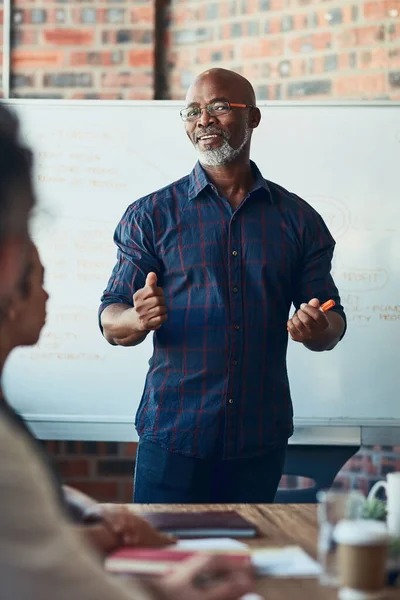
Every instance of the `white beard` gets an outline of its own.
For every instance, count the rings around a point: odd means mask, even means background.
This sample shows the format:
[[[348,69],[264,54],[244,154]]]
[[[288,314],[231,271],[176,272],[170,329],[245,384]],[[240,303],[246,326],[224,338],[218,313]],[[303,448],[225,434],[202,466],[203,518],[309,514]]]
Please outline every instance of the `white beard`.
[[[224,139],[223,144],[219,147],[215,149],[201,150],[197,145],[196,150],[200,163],[205,166],[220,166],[228,164],[235,160],[241,153],[250,138],[250,128],[246,125],[243,141],[237,149],[232,148],[227,139]]]

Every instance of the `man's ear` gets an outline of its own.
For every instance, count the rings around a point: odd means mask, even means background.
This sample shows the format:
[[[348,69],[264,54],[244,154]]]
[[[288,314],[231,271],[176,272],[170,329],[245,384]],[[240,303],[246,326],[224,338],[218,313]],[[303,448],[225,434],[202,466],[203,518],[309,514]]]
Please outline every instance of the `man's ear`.
[[[250,109],[249,118],[249,127],[253,129],[257,128],[261,120],[261,113],[258,107],[253,107],[255,108]]]

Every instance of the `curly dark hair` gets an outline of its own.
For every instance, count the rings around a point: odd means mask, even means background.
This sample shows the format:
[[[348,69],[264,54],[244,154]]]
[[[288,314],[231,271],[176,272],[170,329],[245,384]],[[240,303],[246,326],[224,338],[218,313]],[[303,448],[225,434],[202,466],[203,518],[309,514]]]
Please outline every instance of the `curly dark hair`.
[[[32,182],[32,172],[33,156],[31,151],[20,141],[19,122],[16,116],[8,109],[0,103],[0,241],[8,234],[17,234],[26,229],[27,213],[26,206],[22,205],[26,202],[26,193],[28,191],[32,206],[34,202]],[[17,191],[24,190],[25,199]]]

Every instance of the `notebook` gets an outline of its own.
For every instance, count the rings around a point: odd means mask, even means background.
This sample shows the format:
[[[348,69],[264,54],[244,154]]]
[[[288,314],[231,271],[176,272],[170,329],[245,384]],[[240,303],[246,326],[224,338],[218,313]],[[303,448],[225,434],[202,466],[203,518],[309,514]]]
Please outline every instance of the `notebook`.
[[[251,522],[247,520],[235,511],[204,511],[200,512],[164,512],[142,513],[139,515],[147,520],[153,527],[159,530],[173,535],[179,538],[214,537],[225,537],[248,538],[256,537],[258,533],[256,526]]]
[[[122,548],[110,554],[105,561],[105,568],[110,572],[117,575],[134,575],[142,577],[161,575],[172,570],[181,562],[196,555],[203,554],[216,554],[225,556],[239,565],[251,564],[258,575],[282,578],[309,578],[316,577],[320,574],[321,566],[300,548],[296,546],[259,548],[251,550],[243,544],[234,540],[221,540],[221,545],[214,540],[195,540],[180,542],[175,546],[163,548]]]
[[[157,549],[155,548],[144,549],[132,547],[127,547],[115,551],[108,556],[105,561],[105,566],[106,570],[112,573],[122,575],[152,576],[161,575],[173,569],[177,564],[194,556],[200,554],[195,551],[176,550],[168,548]],[[231,561],[236,562],[241,565],[246,564],[250,564],[250,556],[248,552],[239,552],[229,552],[227,555]]]

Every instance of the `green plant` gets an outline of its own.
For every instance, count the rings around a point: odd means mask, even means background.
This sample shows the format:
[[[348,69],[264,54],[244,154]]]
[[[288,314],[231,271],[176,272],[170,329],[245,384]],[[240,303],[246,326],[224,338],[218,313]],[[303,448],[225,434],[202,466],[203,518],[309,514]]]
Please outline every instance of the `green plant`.
[[[372,519],[380,521],[386,521],[387,511],[386,502],[375,498],[373,499],[367,499],[364,504],[361,515],[363,519]]]
[[[391,539],[389,548],[389,552],[391,557],[399,557],[400,555],[400,537],[395,537]]]

